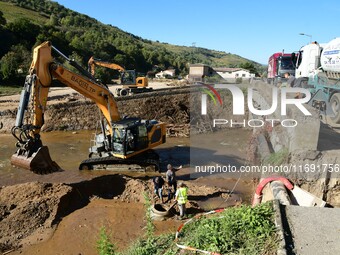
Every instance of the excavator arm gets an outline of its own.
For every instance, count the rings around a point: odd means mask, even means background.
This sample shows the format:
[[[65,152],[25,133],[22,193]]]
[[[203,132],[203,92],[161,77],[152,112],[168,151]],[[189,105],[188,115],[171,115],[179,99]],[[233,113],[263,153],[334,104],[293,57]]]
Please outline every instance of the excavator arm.
[[[109,131],[112,137],[113,133],[112,125],[114,121],[120,120],[118,109],[113,95],[107,87],[90,79],[91,75],[87,74],[86,77],[72,72],[54,61],[52,55],[52,49],[70,62],[70,60],[55,48],[49,42],[45,42],[35,48],[33,54],[33,60],[29,70],[29,74],[26,78],[24,87],[21,96],[15,125],[12,129],[12,134],[16,137],[18,141],[16,145],[18,148],[16,153],[12,156],[11,160],[12,164],[24,168],[31,170],[37,173],[43,173],[60,170],[59,166],[51,160],[47,147],[42,145],[39,134],[44,122],[44,115],[48,98],[49,88],[52,82],[53,77],[95,102],[102,112],[109,126]],[[23,122],[26,115],[26,123]],[[82,73],[86,74],[85,69]],[[32,105],[29,107],[30,101]]]
[[[113,63],[106,62],[96,59],[93,56],[89,59],[88,64],[88,68],[92,75],[94,76],[95,74],[95,68],[96,66],[100,66],[108,68],[113,70],[117,70],[121,72],[124,72],[125,70],[124,68],[117,64]]]

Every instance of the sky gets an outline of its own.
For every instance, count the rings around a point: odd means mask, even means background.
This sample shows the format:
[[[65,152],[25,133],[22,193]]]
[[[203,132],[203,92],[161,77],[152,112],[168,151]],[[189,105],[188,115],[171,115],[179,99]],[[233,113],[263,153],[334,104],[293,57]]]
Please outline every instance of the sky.
[[[222,51],[237,55],[266,65],[271,54],[283,51],[287,53],[297,51],[311,41],[325,43],[340,36],[340,21],[339,17],[340,9],[340,0],[325,0],[321,1],[311,0],[206,0],[125,0],[54,0],[65,7],[94,18],[103,23],[115,26],[125,31],[146,39],[184,46],[193,46]]]

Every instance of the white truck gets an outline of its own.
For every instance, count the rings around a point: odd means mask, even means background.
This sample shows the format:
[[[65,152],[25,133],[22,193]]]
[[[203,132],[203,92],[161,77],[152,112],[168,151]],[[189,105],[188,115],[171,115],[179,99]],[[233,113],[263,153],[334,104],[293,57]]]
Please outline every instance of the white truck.
[[[302,47],[299,52],[296,64],[297,68],[295,73],[296,77],[295,86],[309,89],[312,95],[311,100],[307,103],[320,110],[321,114],[329,116],[333,122],[340,123],[340,38],[336,38],[325,44],[319,44],[315,42]]]

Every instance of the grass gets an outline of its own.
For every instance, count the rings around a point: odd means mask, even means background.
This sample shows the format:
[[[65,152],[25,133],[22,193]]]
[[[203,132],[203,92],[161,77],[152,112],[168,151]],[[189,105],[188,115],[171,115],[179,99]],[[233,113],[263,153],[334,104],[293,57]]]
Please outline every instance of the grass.
[[[222,254],[245,254],[249,255],[262,254],[276,254],[277,246],[276,229],[273,218],[274,216],[274,211],[271,203],[266,203],[253,208],[249,206],[243,206],[236,208],[231,208],[223,212],[212,217],[203,218],[191,224],[186,225],[180,242],[186,245],[205,250]]]
[[[99,252],[99,255],[114,255],[115,253],[115,246],[110,241],[110,236],[108,235],[106,230],[103,226],[100,230],[100,237],[97,243],[97,248]]]
[[[12,22],[19,17],[21,18],[25,18],[36,24],[40,25],[45,23],[45,22],[49,20],[38,13],[38,12],[19,7],[20,6],[15,6],[14,4],[6,2],[0,2],[0,10],[2,11],[7,22],[8,23]]]
[[[287,162],[288,161],[289,153],[288,149],[287,148],[283,148],[277,152],[273,153],[266,159],[264,163],[267,164],[276,165],[280,165]]]
[[[191,223],[184,226],[180,235],[179,243],[211,252],[216,252],[222,254],[229,254],[240,255],[242,254],[253,255],[257,254],[268,255],[276,254],[278,239],[274,222],[274,211],[271,203],[266,203],[253,208],[249,206],[243,206],[236,208],[231,208],[221,213],[213,215],[209,217],[203,217],[196,219]],[[122,252],[110,253],[103,253],[104,247],[99,251],[99,255],[151,255],[175,255],[180,253],[180,249],[174,244],[174,233],[157,236],[149,232],[142,238],[136,241],[126,250]],[[101,235],[101,239],[98,243],[104,243],[110,248],[112,244],[106,242],[107,237]]]
[[[0,96],[12,95],[19,94],[20,94],[21,91],[23,87],[22,85],[18,86],[20,85],[0,85]]]

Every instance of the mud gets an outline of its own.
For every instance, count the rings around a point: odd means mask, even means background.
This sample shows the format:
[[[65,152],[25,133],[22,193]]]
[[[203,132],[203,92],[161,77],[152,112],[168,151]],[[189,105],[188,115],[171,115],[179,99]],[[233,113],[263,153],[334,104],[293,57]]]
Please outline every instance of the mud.
[[[78,183],[66,184],[59,184],[32,182],[4,187],[0,189],[0,251],[2,252],[23,247],[22,254],[30,254],[31,249],[26,246],[31,245],[47,241],[56,226],[58,226],[51,243],[55,242],[60,232],[67,229],[74,228],[71,232],[78,229],[87,228],[95,228],[97,232],[91,232],[91,246],[95,245],[94,239],[99,232],[100,226],[106,226],[112,229],[112,225],[106,222],[116,220],[104,214],[108,206],[111,213],[118,214],[113,209],[120,208],[122,215],[117,216],[125,231],[119,234],[116,229],[113,229],[114,235],[118,238],[114,240],[122,247],[126,247],[131,238],[136,239],[145,225],[143,204],[145,203],[145,193],[152,197],[153,191],[153,185],[149,178],[132,178],[117,174],[96,177]],[[194,182],[185,182],[189,189],[188,213],[193,214],[203,212],[205,208],[199,206],[199,201],[210,197],[225,200],[228,196],[228,190],[221,188],[204,185]],[[78,243],[69,248],[54,247],[61,254],[72,254],[67,251],[77,248],[80,255],[84,249],[88,251],[89,247],[84,248]],[[158,224],[161,232],[168,231],[173,224],[174,219],[170,219],[171,223]],[[229,206],[234,205],[243,200],[235,196]],[[77,216],[81,217],[76,220],[78,226],[73,222],[66,220]],[[101,209],[95,210],[96,206],[100,205]],[[130,226],[132,232],[125,229]],[[94,254],[94,248],[90,254]],[[52,252],[43,254],[54,254]],[[66,225],[65,221],[71,224]]]
[[[48,109],[46,113],[44,131],[54,132],[41,132],[43,143],[49,147],[52,158],[62,167],[64,171],[46,175],[38,175],[11,167],[9,161],[10,155],[15,151],[14,140],[9,134],[0,134],[0,197],[0,252],[11,252],[8,254],[97,254],[96,246],[100,228],[104,226],[111,233],[111,239],[120,250],[125,248],[144,233],[145,223],[144,193],[148,193],[154,204],[159,202],[153,195],[152,177],[159,173],[136,173],[124,172],[118,175],[108,171],[78,171],[78,163],[88,157],[88,148],[100,115],[97,106],[76,93],[53,95],[48,104]],[[118,107],[122,110],[121,115],[136,116],[147,119],[156,119],[166,122],[172,129],[168,134],[178,138],[167,138],[167,143],[155,149],[162,160],[161,165],[163,175],[167,163],[185,166],[178,173],[178,179],[185,182],[189,189],[188,214],[194,214],[221,207],[238,205],[243,202],[249,202],[253,189],[254,183],[225,178],[225,176],[202,177],[195,179],[190,177],[190,153],[189,128],[182,128],[189,123],[189,93],[178,93],[174,95],[140,98],[118,101]],[[4,126],[0,132],[8,133],[14,122],[18,100],[8,98],[0,102],[0,119]],[[180,222],[172,218],[162,222],[155,222],[156,234],[167,232],[175,232]],[[225,146],[223,151],[244,161],[245,148],[236,151],[232,148]],[[248,132],[242,134],[242,142],[232,134],[229,142],[243,145],[247,138]]]
[[[63,167],[64,171],[46,175],[38,175],[20,169],[12,168],[9,164],[9,158],[13,151],[13,138],[8,134],[0,135],[1,144],[0,149],[0,185],[4,193],[0,193],[1,198],[11,197],[11,199],[1,200],[2,215],[6,215],[6,219],[0,221],[3,226],[1,234],[1,251],[15,250],[9,254],[96,254],[96,245],[100,228],[104,226],[111,232],[112,240],[119,249],[124,249],[134,240],[143,234],[145,225],[144,192],[147,192],[155,203],[160,202],[153,197],[152,177],[159,173],[133,173],[115,174],[109,171],[77,171],[78,165],[81,160],[87,157],[87,149],[93,131],[69,132],[44,132],[42,138],[45,144],[49,146],[53,158]],[[225,179],[225,176],[216,176],[202,177],[195,180],[190,177],[190,169],[185,167],[177,173],[179,180],[183,180],[189,188],[189,196],[188,213],[193,214],[220,207],[233,206],[243,202],[248,203],[253,192],[253,183],[241,181],[231,195],[229,193],[234,187],[237,179]],[[189,138],[168,138],[167,143],[157,148],[162,160],[162,174],[164,174],[166,164],[171,163],[175,165],[189,165]],[[175,232],[180,223],[173,218],[163,222],[155,222],[157,234],[171,231]],[[231,133],[230,142],[240,142],[239,138]],[[244,150],[239,150],[236,154],[239,158],[244,154]],[[231,149],[225,153],[231,153]]]

